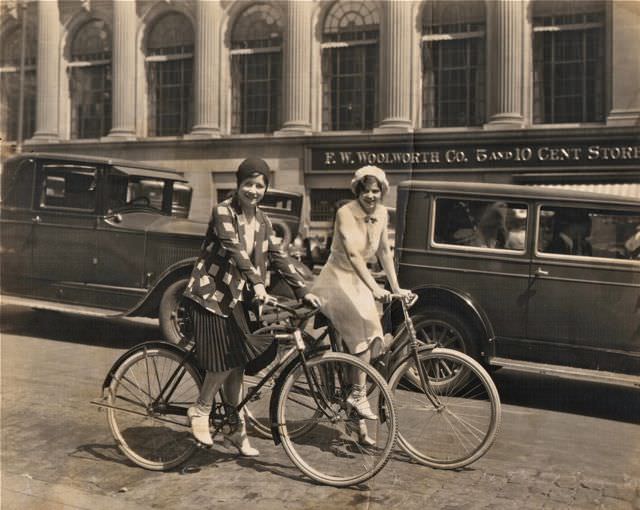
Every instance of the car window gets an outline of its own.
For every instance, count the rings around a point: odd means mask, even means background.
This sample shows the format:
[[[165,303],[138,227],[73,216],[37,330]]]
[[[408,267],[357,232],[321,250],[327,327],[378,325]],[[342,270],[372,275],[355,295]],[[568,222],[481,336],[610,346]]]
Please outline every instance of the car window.
[[[43,165],[42,171],[41,190],[39,204],[41,208],[65,209],[69,210],[90,211],[96,210],[96,169],[92,167],[54,164]]]
[[[192,192],[192,188],[185,184],[178,182],[173,182],[172,207],[172,215],[176,217],[187,218],[189,214]]]
[[[164,191],[167,184],[165,180],[129,175],[131,176],[111,175],[107,208],[111,211],[116,211],[122,209],[153,209],[159,211],[163,211],[163,205]]]
[[[485,249],[519,251],[524,251],[526,243],[527,207],[525,203],[486,200],[437,198],[435,202],[434,241],[437,244],[466,247],[476,249]]]
[[[538,220],[538,234],[537,249],[538,253],[569,256],[635,260],[640,260],[640,213],[607,209],[544,206],[539,209]]]

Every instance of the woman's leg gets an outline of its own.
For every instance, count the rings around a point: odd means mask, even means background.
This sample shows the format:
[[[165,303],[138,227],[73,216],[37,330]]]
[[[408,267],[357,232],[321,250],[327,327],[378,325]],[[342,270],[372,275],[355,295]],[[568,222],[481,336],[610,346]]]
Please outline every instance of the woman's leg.
[[[245,409],[241,409],[238,413],[238,430],[232,435],[225,437],[225,445],[231,445],[235,447],[242,456],[255,456],[259,455],[259,451],[251,446],[248,439],[246,431]],[[224,384],[223,391],[225,399],[229,405],[238,406],[241,401],[243,391],[242,386],[243,380],[244,368],[237,368],[231,370],[229,375]]]
[[[232,371],[216,372],[207,371],[205,377],[196,406],[189,408],[187,414],[190,419],[192,432],[195,438],[202,443],[209,446],[213,444],[209,427],[209,416],[211,412],[214,398],[216,394],[224,382],[230,375]]]

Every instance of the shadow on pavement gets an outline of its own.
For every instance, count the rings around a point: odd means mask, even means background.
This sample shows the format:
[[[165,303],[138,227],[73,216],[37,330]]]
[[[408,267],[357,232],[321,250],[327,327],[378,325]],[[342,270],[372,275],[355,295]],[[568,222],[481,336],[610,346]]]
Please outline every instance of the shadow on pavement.
[[[40,338],[49,340],[60,341],[106,347],[121,348],[128,348],[147,340],[157,340],[161,338],[159,328],[150,321],[136,321],[118,318],[114,319],[76,315],[63,313],[11,306],[3,306],[0,310],[0,333]]]
[[[637,389],[585,381],[579,381],[537,374],[533,374],[502,369],[491,375],[497,387],[503,404],[535,408],[626,422],[640,424],[640,393]]]

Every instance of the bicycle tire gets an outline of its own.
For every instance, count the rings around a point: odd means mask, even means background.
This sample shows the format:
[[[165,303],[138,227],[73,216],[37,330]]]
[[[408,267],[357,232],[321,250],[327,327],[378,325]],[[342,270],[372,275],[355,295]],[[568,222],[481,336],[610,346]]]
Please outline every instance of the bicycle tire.
[[[272,439],[270,412],[270,405],[271,395],[279,375],[281,371],[276,371],[264,385],[252,397],[244,406],[244,410],[247,422],[255,434],[261,438]],[[254,375],[249,375],[245,374],[243,381],[243,395],[246,395],[251,388],[259,384],[272,368],[280,361],[283,348],[279,347],[275,360],[262,370]],[[261,329],[256,333],[264,334],[288,331],[288,328],[275,325],[266,327]],[[290,434],[300,435],[306,433],[315,425],[311,423],[306,426],[302,426],[296,431],[290,431]],[[311,336],[304,332],[302,333],[307,343],[314,340]]]
[[[336,487],[344,487],[362,483],[374,476],[386,465],[393,448],[397,432],[396,416],[391,393],[381,375],[370,365],[351,355],[331,351],[307,359],[307,369],[316,384],[309,385],[303,364],[298,360],[295,366],[289,367],[278,396],[276,417],[281,441],[285,451],[291,460],[306,476],[319,483]],[[379,419],[375,421],[375,433],[371,427],[371,423],[360,419],[346,403],[351,384],[348,380],[356,369],[364,371],[372,391],[368,396],[371,408],[377,410]],[[367,423],[367,433],[374,436],[375,445],[364,446],[359,443],[359,432],[360,422]],[[304,422],[313,422],[314,428],[303,435],[289,434],[290,430],[297,431]],[[317,401],[322,401],[323,395],[329,405],[320,407]],[[330,414],[325,416],[323,409]]]
[[[193,365],[186,362],[174,380],[177,384],[171,396],[153,409],[151,403],[158,398],[161,389],[176,371],[183,359],[181,355],[171,350],[160,347],[143,347],[130,355],[117,369],[108,390],[108,404],[115,407],[107,408],[107,418],[113,436],[120,450],[135,464],[146,469],[160,471],[171,469],[186,461],[198,447],[191,436],[189,419],[186,415],[186,409],[196,403],[202,383],[201,375]],[[162,408],[163,403],[184,409],[184,415],[163,414]]]
[[[396,368],[390,377],[389,385],[393,394],[399,423],[398,443],[403,450],[419,463],[433,468],[446,469],[456,469],[473,463],[485,454],[494,442],[501,424],[501,405],[498,392],[491,378],[478,362],[465,354],[450,348],[421,349],[418,353],[419,359],[429,379],[428,392],[438,400],[439,408],[433,405],[420,383],[416,384],[413,376],[417,369],[413,356],[409,357]],[[450,378],[445,385],[439,379],[442,364],[459,372],[460,377]]]

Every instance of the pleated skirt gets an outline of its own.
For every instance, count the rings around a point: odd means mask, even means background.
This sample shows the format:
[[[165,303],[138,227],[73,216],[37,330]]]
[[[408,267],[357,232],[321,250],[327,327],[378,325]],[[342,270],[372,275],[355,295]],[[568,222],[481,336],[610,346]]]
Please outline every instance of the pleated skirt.
[[[256,343],[254,338],[249,335],[250,330],[248,317],[241,304],[237,305],[235,312],[231,317],[223,317],[213,313],[194,301],[188,299],[187,306],[192,323],[197,359],[201,369],[214,372],[220,372],[240,367],[245,367],[251,362],[262,355],[270,347],[270,342]]]

